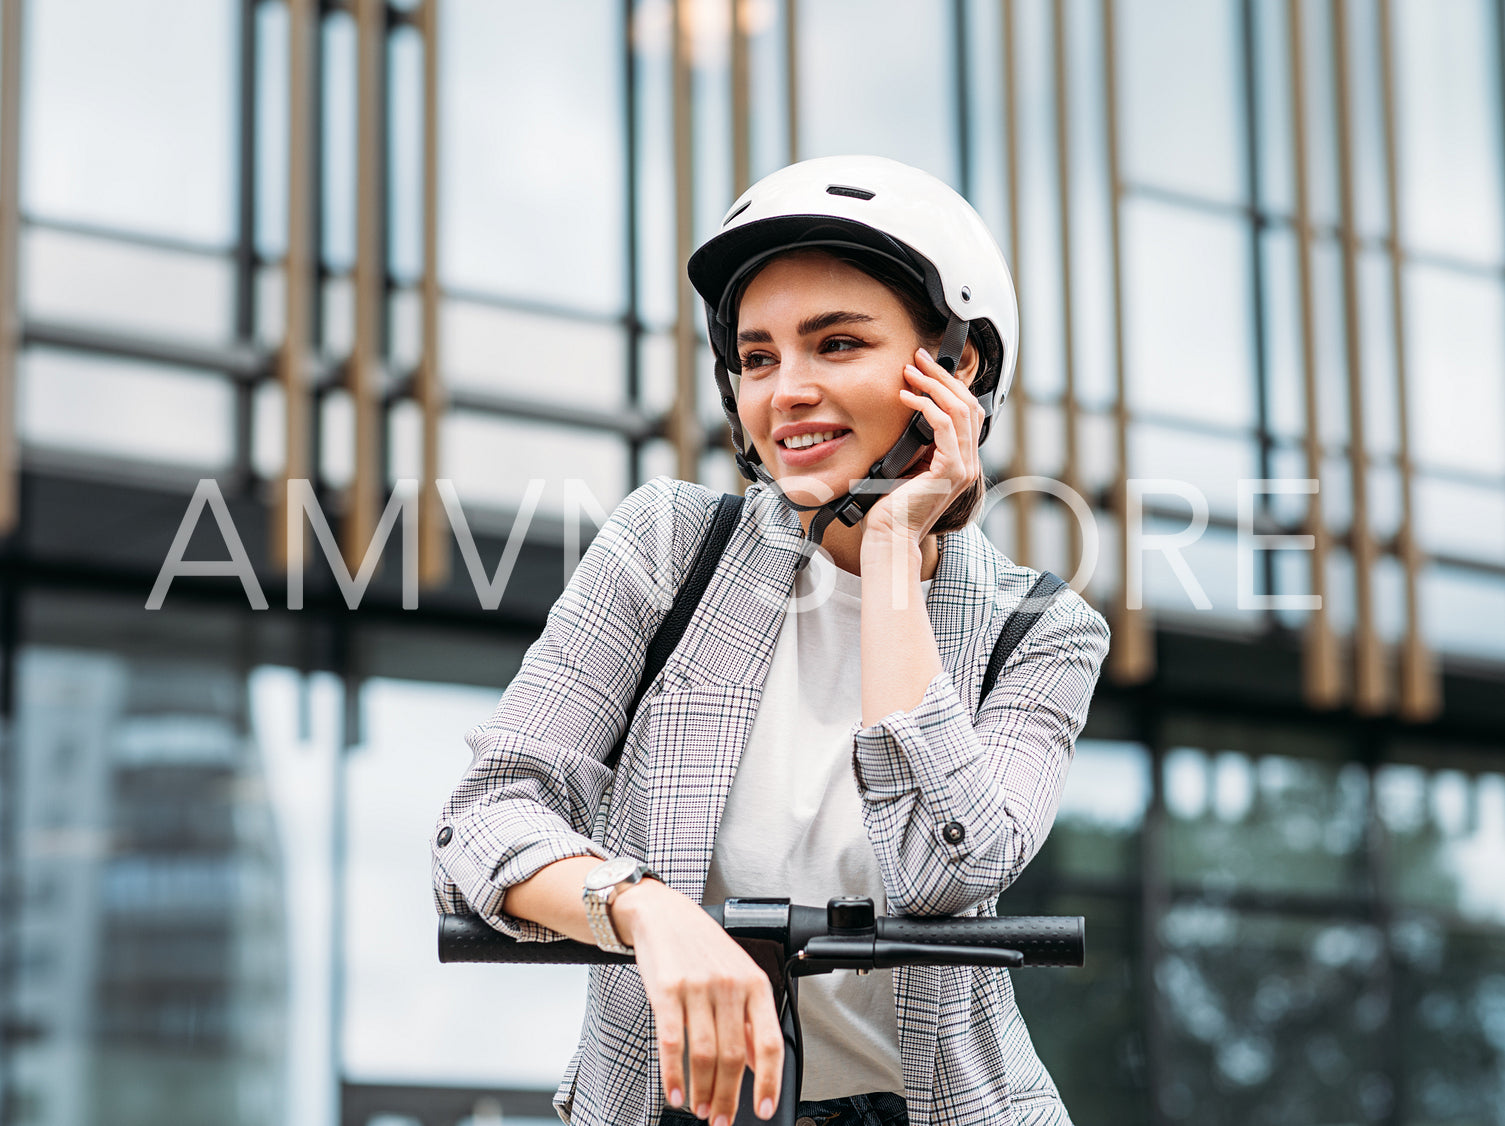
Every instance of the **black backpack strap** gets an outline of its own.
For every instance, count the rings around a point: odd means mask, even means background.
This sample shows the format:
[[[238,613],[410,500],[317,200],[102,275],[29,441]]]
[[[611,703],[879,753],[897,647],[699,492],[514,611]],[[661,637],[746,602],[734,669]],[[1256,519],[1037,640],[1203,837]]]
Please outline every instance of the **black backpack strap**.
[[[743,508],[744,498],[737,494],[723,494],[719,499],[709,528],[692,561],[684,584],[677,592],[672,605],[648,648],[643,671],[621,736],[604,762],[609,769],[615,770],[625,744],[628,729],[649,686],[662,670],[681,639],[711,580]]]
[[[1042,571],[1023,600],[1006,621],[992,652],[979,695],[979,711],[992,691],[1005,663],[1018,645],[1068,584],[1050,571]]]

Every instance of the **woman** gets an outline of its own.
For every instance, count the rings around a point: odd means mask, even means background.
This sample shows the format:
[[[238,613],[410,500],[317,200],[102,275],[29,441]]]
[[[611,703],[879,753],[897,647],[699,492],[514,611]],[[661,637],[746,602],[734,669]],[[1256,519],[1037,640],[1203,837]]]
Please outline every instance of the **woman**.
[[[685,637],[634,716],[628,714],[646,649],[709,522],[715,497],[698,486],[658,479],[629,495],[595,539],[491,719],[468,735],[475,760],[444,810],[432,844],[439,909],[474,912],[518,939],[571,938],[635,952],[637,967],[595,967],[580,1047],[555,1099],[562,1117],[578,1125],[732,1120],[744,1067],[754,1068],[754,1111],[766,1119],[777,1101],[782,1045],[768,980],[699,906],[732,895],[781,895],[812,904],[836,894],[871,894],[882,912],[913,915],[986,914],[1043,842],[1109,640],[1102,617],[1066,590],[1014,653],[989,698],[976,698],[998,632],[1037,574],[1002,557],[974,524],[983,489],[978,447],[1014,368],[1018,323],[1011,280],[998,248],[970,205],[931,176],[887,159],[851,157],[804,161],[755,184],[689,265],[706,307],[718,379],[742,470],[753,482],[743,514]],[[800,991],[807,1060],[799,1114],[818,1123],[1067,1123],[1065,1108],[1030,1043],[1004,970],[912,966],[883,974],[806,979]],[[626,744],[615,772],[602,763],[626,727]]]

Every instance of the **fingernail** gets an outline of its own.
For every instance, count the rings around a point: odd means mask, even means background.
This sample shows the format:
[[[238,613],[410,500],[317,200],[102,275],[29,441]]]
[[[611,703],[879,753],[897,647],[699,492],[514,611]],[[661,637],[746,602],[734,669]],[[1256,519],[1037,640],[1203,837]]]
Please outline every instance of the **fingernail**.
[[[728,1117],[725,1115],[719,1115],[715,1121],[714,1126],[730,1126]]]
[[[677,1107],[681,1106],[683,1102],[683,1092],[677,1088],[672,1088],[669,1094],[669,1101],[672,1106]]]
[[[710,1108],[709,1104],[702,1104],[695,1109],[696,1117],[703,1120],[709,1117]]]
[[[923,348],[918,349],[918,355],[924,360],[933,362],[933,358],[929,352]]]
[[[769,1098],[765,1098],[759,1105],[759,1116],[764,1119],[768,1119],[772,1117],[774,1110],[774,1105],[773,1100]]]
[[[916,375],[921,375],[923,374],[918,367],[912,364],[908,364],[906,367],[906,372],[914,373]]]

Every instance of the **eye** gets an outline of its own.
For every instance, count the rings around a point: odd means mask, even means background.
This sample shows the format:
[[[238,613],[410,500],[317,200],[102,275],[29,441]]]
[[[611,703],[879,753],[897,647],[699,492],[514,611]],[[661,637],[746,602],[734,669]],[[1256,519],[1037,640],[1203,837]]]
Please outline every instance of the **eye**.
[[[740,364],[744,373],[766,366],[774,362],[773,357],[765,352],[753,352],[740,356]]]
[[[819,350],[823,353],[834,353],[852,351],[864,347],[864,342],[847,336],[830,337],[822,342]]]

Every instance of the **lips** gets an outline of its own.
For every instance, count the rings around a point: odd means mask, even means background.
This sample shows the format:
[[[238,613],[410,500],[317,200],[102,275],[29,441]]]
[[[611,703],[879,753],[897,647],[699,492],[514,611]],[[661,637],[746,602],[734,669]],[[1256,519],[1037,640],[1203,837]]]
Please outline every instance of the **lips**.
[[[833,428],[824,430],[807,430],[801,433],[785,436],[776,441],[779,461],[790,470],[808,470],[823,462],[843,448],[846,442],[854,434],[850,429]]]

